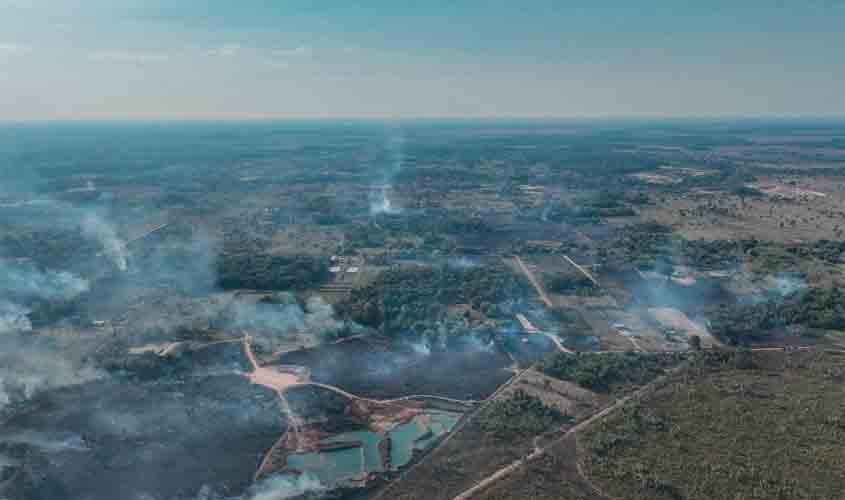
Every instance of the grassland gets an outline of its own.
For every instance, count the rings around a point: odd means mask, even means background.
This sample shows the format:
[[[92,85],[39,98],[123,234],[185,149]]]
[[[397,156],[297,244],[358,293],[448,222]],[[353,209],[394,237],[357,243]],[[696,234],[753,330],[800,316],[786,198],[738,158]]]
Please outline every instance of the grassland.
[[[579,476],[575,464],[575,448],[573,440],[569,439],[554,445],[550,452],[520,469],[481,494],[478,500],[598,500],[593,491]]]
[[[824,500],[840,499],[845,488],[845,448],[845,423],[842,413],[845,402],[845,358],[835,353],[807,352],[788,353],[754,353],[754,368],[740,370],[730,365],[690,370],[643,401],[629,405],[579,436],[579,457],[584,473],[595,486],[620,500],[669,499],[707,500],[764,499]]]

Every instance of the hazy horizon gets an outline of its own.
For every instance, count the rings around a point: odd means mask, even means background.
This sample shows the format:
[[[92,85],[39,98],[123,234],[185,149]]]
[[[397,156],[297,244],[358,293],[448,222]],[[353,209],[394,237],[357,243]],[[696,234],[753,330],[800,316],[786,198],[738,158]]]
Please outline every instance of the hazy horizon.
[[[378,0],[359,7],[336,1],[247,2],[235,5],[219,0],[197,4],[183,0],[125,0],[117,3],[103,0],[0,0],[0,121],[45,120],[171,120],[388,119],[824,119],[845,117],[845,101],[839,89],[845,78],[845,65],[837,63],[845,38],[840,26],[845,4],[829,1],[773,3],[751,0],[740,5],[719,1],[693,6],[658,0],[641,3],[532,0],[525,3],[468,1],[455,5],[440,0],[408,7]]]

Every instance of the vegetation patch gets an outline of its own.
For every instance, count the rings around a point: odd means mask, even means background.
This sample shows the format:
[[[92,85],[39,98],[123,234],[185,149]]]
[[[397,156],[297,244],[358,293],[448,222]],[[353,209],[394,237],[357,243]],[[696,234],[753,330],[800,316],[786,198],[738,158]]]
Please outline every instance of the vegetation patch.
[[[418,334],[435,335],[437,326],[446,320],[449,305],[466,304],[472,307],[465,314],[471,317],[474,310],[477,316],[500,317],[507,313],[506,302],[515,301],[528,295],[528,284],[524,279],[502,265],[467,268],[433,267],[394,269],[381,274],[376,281],[363,288],[354,290],[349,300],[340,309],[361,324],[374,327],[383,327],[386,334],[394,336],[411,331]]]
[[[217,264],[218,285],[225,289],[249,289],[278,290],[303,289],[317,286],[328,278],[328,259],[305,256],[286,256],[262,254],[257,255],[241,254],[223,254]]]
[[[843,442],[845,427],[841,413],[845,399],[845,366],[841,355],[817,352],[794,353],[755,353],[752,365],[739,368],[733,363],[703,363],[657,392],[646,401],[630,404],[586,432],[579,443],[586,474],[597,484],[615,498],[630,500],[686,499],[690,500],[779,499],[803,500],[840,498],[845,479]]]
[[[664,374],[669,369],[685,359],[685,355],[680,353],[643,354],[625,352],[627,353],[604,353],[598,354],[586,353],[575,355],[560,353],[554,355],[542,362],[540,370],[547,375],[563,380],[570,381],[598,393],[620,393],[645,384]]]
[[[533,396],[522,390],[516,390],[511,398],[494,402],[488,411],[479,417],[479,424],[484,431],[497,439],[504,440],[512,440],[526,438],[552,430],[566,423],[571,423],[574,419],[561,413],[557,409],[545,404],[538,398]]]
[[[845,329],[845,294],[838,288],[823,289],[814,288],[784,298],[751,305],[722,305],[712,310],[710,315],[711,331],[725,341],[734,344],[747,344],[767,340],[774,328],[803,326],[815,329]]]

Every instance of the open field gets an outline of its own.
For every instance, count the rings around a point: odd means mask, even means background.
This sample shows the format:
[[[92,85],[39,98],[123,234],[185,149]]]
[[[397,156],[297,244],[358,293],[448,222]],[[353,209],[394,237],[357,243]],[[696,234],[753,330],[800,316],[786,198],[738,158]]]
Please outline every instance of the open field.
[[[616,499],[733,499],[742,494],[746,498],[834,499],[840,497],[845,479],[843,472],[841,409],[845,396],[841,382],[844,363],[841,354],[818,352],[774,353],[754,354],[754,369],[737,369],[729,366],[688,371],[649,397],[611,416],[579,437],[579,458],[589,479]]]
[[[759,196],[743,198],[735,194],[719,191],[698,193],[694,191],[675,194],[655,195],[655,206],[644,208],[640,216],[645,220],[652,220],[672,226],[680,234],[689,239],[740,239],[752,237],[781,242],[789,242],[797,240],[812,241],[823,239],[840,240],[845,230],[845,179],[837,176],[794,179],[762,177],[753,187],[761,191]]]
[[[573,437],[554,444],[546,454],[493,485],[489,490],[481,492],[476,498],[483,500],[605,500],[584,482],[577,470],[575,438]]]

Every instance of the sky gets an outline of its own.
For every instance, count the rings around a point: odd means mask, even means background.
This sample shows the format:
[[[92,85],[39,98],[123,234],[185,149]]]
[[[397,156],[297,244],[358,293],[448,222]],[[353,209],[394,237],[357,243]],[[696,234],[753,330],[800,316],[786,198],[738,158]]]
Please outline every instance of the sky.
[[[845,28],[845,0],[572,1],[568,0],[204,0],[0,0],[0,120],[334,118],[434,118],[825,117],[845,117]]]

